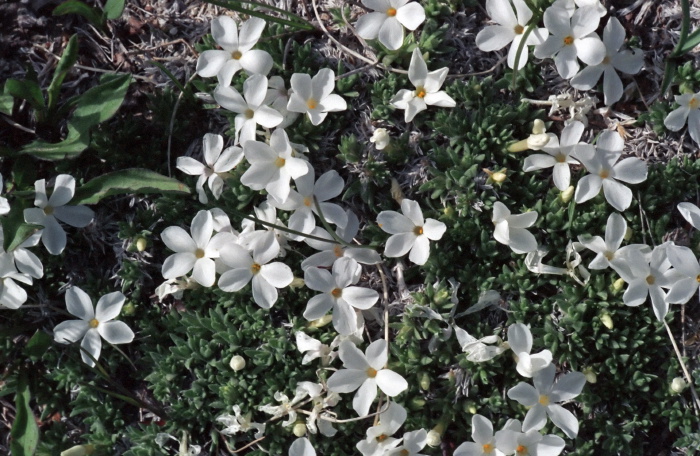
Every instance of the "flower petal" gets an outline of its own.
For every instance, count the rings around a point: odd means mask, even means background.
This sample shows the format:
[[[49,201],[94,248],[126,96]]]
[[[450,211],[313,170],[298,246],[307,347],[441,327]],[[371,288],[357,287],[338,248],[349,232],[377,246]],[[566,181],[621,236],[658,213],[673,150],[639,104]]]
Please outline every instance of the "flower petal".
[[[126,299],[124,295],[121,292],[118,291],[112,292],[102,296],[97,303],[95,313],[95,317],[101,324],[117,317],[121,311]]]
[[[359,416],[366,416],[369,412],[369,410],[377,395],[377,386],[375,378],[367,378],[362,384],[355,394],[353,401],[353,409],[357,412]]]
[[[123,344],[132,342],[135,336],[133,332],[124,322],[118,321],[111,321],[104,323],[100,323],[97,329],[100,335],[108,342],[112,344]]]
[[[91,298],[81,289],[76,286],[72,286],[67,290],[65,295],[66,307],[69,313],[83,320],[87,321],[91,320],[95,317],[95,313]]]
[[[85,336],[85,334],[90,327],[88,322],[83,320],[69,320],[60,323],[54,327],[54,338],[55,342],[64,344],[73,343],[79,340]]]
[[[101,351],[101,337],[96,329],[89,329],[85,334],[81,343],[81,357],[84,362],[94,368],[95,363],[85,352],[89,353],[95,360],[99,359]]]
[[[411,2],[397,9],[395,16],[399,23],[409,30],[413,31],[419,27],[426,19],[424,8],[419,2]]]
[[[403,27],[396,17],[387,17],[379,30],[378,37],[379,41],[390,50],[397,50],[402,46],[404,39],[404,29]],[[410,78],[410,72],[409,74],[409,80]]]
[[[408,383],[400,374],[388,369],[382,369],[377,372],[376,381],[377,386],[387,395],[391,397],[397,396],[408,388]]]

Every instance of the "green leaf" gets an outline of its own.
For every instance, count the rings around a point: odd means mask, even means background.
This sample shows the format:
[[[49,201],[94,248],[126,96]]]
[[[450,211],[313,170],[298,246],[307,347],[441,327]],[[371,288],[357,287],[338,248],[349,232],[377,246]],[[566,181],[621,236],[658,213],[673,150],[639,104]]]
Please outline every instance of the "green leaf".
[[[43,95],[39,86],[36,82],[29,80],[22,80],[10,79],[6,81],[4,92],[8,94],[14,97],[26,100],[36,109],[42,111],[45,109],[45,103]]]
[[[241,13],[256,17],[279,24],[310,31],[316,30],[314,26],[304,19],[297,15],[285,10],[271,6],[267,4],[255,1],[225,0],[205,0],[205,2],[235,11]],[[289,20],[263,13],[256,10],[247,8],[242,6],[244,4],[251,4],[283,14],[287,15],[290,19]]]
[[[24,350],[24,354],[34,362],[40,360],[44,354],[52,344],[52,337],[46,333],[40,330],[37,330],[27,343]]]
[[[107,196],[123,194],[146,194],[153,193],[186,195],[191,193],[187,186],[175,179],[164,176],[149,170],[136,168],[117,171],[100,176],[91,180],[76,190],[75,197],[71,200],[71,204],[95,204]]]
[[[16,414],[11,431],[11,440],[10,447],[13,455],[20,456],[29,456],[34,455],[39,441],[39,430],[34,416],[30,406],[30,393],[27,382],[26,375],[21,374],[17,383],[17,389],[15,398]]]
[[[68,14],[77,14],[82,16],[95,26],[102,29],[103,25],[102,12],[98,9],[90,6],[78,0],[68,0],[57,6],[53,11],[53,16],[56,16]]]
[[[43,226],[32,224],[25,223],[21,223],[17,228],[15,232],[13,238],[8,236],[9,244],[6,250],[8,253],[18,247],[31,236],[38,231],[44,228]]]
[[[682,45],[679,52],[681,55],[686,53],[690,51],[695,47],[700,44],[700,29],[697,29],[687,36],[686,41]]]
[[[80,96],[77,102],[77,106],[68,124],[75,126],[73,127],[80,132],[86,132],[92,127],[111,118],[117,111],[122,104],[131,80],[131,74],[108,74],[101,77],[101,84],[90,89]]]
[[[60,160],[68,158],[73,158],[77,156],[89,146],[89,131],[81,132],[77,130],[70,124],[68,126],[68,136],[62,141],[58,143],[51,143],[41,140],[35,141],[25,146],[19,153],[30,154],[38,158],[46,160]]]
[[[0,96],[0,113],[11,115],[14,103],[14,97],[9,93],[8,93],[6,88],[3,88],[3,92]]]
[[[112,20],[116,19],[120,17],[124,9],[125,5],[125,0],[107,0],[104,7],[104,15],[107,19]]]
[[[47,90],[48,96],[48,110],[52,112],[57,103],[61,85],[65,77],[77,61],[78,53],[78,48],[77,35],[72,35],[54,72],[53,78]]]

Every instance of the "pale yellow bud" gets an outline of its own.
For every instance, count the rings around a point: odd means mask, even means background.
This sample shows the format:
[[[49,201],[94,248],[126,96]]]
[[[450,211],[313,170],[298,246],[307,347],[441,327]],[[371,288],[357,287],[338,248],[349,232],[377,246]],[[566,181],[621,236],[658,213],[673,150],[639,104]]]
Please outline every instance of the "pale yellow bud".
[[[628,226],[625,233],[624,237],[623,237],[625,241],[629,241],[632,237],[633,233],[633,230]]]
[[[303,279],[302,278],[294,277],[292,282],[290,283],[289,287],[292,289],[301,288],[305,286],[305,283]]]
[[[675,377],[671,383],[670,388],[673,393],[679,394],[685,390],[688,386],[688,384],[683,377]]]
[[[302,422],[298,422],[294,424],[293,429],[293,434],[297,437],[302,437],[306,435],[307,429],[305,423]]]
[[[147,247],[148,243],[147,239],[143,237],[139,237],[136,241],[136,247],[139,252],[143,252]]]
[[[597,382],[597,375],[595,371],[594,371],[592,367],[588,367],[584,369],[582,373],[583,373],[585,377],[587,382],[593,384]]]
[[[316,320],[311,321],[307,326],[311,328],[320,328],[325,326],[329,324],[332,320],[332,315],[326,315]]]
[[[622,278],[618,278],[613,284],[612,287],[615,292],[619,292],[624,288],[625,282]]]
[[[430,376],[426,373],[424,372],[421,376],[419,383],[420,387],[424,390],[428,390],[430,387]]]
[[[241,370],[246,366],[246,362],[245,360],[242,356],[236,355],[231,358],[231,359],[229,364],[232,370],[236,371],[236,372]]]
[[[446,428],[446,424],[441,420],[433,429],[428,432],[427,437],[427,444],[431,447],[436,447],[440,445],[442,441],[442,436]]]
[[[519,141],[510,145],[507,150],[512,153],[522,152],[528,150],[529,150],[528,139],[524,139],[524,140]]]
[[[91,455],[95,450],[95,446],[88,444],[86,445],[77,445],[71,448],[60,453],[60,456],[84,456]]]
[[[405,197],[402,190],[401,189],[400,185],[396,179],[392,178],[391,181],[391,185],[390,192],[392,197],[397,203],[401,204],[401,203]]]
[[[546,129],[545,123],[540,119],[536,119],[533,124],[532,134],[535,135],[539,135],[545,133]]]
[[[609,313],[605,312],[604,312],[599,317],[603,325],[610,330],[614,329],[614,324],[612,319]]]
[[[567,203],[571,200],[574,195],[575,191],[575,190],[574,186],[570,186],[560,193],[560,197],[562,202],[566,204]]]

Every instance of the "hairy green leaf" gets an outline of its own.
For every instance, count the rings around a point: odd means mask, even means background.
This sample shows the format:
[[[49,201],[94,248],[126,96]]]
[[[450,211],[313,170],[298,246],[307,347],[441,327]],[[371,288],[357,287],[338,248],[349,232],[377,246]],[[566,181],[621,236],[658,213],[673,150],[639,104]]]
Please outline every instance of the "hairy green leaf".
[[[125,5],[125,0],[107,0],[104,7],[104,15],[107,19],[112,20],[116,19],[120,17],[124,9]]]
[[[55,107],[57,103],[61,85],[66,75],[77,61],[78,53],[78,46],[77,35],[72,35],[56,68],[51,82],[47,91],[48,97],[48,110],[52,111]]]
[[[8,79],[5,84],[5,93],[11,95],[16,98],[27,100],[36,110],[45,110],[45,103],[43,95],[39,86],[36,82],[29,80],[24,80]]]
[[[92,127],[111,118],[117,111],[122,104],[131,80],[131,74],[109,74],[102,77],[99,85],[90,89],[80,96],[77,102],[77,106],[69,122],[79,131],[85,132]]]
[[[17,389],[15,399],[16,414],[11,431],[11,442],[10,447],[13,455],[22,456],[30,456],[35,453],[39,439],[39,430],[34,416],[30,406],[30,393],[25,375],[20,375],[17,384]]]
[[[74,197],[71,202],[75,204],[93,204],[108,196],[122,194],[145,194],[154,193],[181,194],[185,195],[191,193],[187,186],[175,179],[167,177],[146,169],[125,169],[106,174],[93,179],[77,189]]]

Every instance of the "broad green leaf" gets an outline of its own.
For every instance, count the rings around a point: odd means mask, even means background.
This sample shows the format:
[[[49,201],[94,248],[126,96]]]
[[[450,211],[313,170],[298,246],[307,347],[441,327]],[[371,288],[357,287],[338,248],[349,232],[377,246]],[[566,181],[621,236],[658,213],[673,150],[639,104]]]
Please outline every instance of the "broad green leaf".
[[[11,251],[18,247],[26,240],[35,233],[45,227],[33,224],[21,223],[17,228],[15,232],[13,237],[8,237],[9,244],[6,251],[10,252]]]
[[[16,98],[27,100],[35,109],[42,111],[45,109],[45,103],[42,91],[38,84],[36,82],[29,80],[24,80],[8,79],[5,84],[5,93],[11,95]]]
[[[10,246],[14,241],[21,226],[25,224],[24,217],[24,210],[27,205],[29,200],[25,200],[24,198],[17,198],[11,206],[10,212],[4,216],[0,218],[0,222],[2,225],[2,229],[0,232],[0,243],[4,251],[9,251]]]
[[[10,434],[12,438],[10,446],[13,455],[20,456],[29,456],[34,455],[39,441],[39,430],[34,416],[30,406],[30,393],[25,375],[21,374],[18,380],[15,401],[16,413]]]
[[[56,16],[68,14],[77,14],[82,16],[95,26],[99,28],[103,28],[103,23],[101,11],[82,2],[77,0],[68,0],[57,6],[53,11],[53,16]]]
[[[3,87],[3,93],[0,93],[0,112],[7,115],[11,115],[14,103],[14,97]]]
[[[40,140],[35,141],[25,146],[19,153],[30,154],[41,159],[54,161],[69,158],[73,158],[77,156],[89,146],[89,131],[82,132],[78,131],[70,123],[68,126],[68,136],[62,141],[58,143],[51,143]]]
[[[77,35],[72,35],[54,72],[53,78],[47,91],[48,97],[48,109],[51,113],[56,106],[62,82],[77,60],[78,54],[78,48]]]
[[[71,201],[72,204],[93,204],[108,196],[123,194],[147,194],[151,193],[172,194],[181,194],[185,195],[191,193],[187,186],[175,179],[164,176],[149,170],[136,168],[116,171],[93,179],[77,189],[74,197]]]
[[[104,75],[101,79],[100,85],[92,88],[85,92],[77,101],[77,106],[68,124],[73,125],[75,129],[81,132],[86,132],[92,127],[111,118],[117,112],[123,101],[131,80],[131,74],[125,74],[121,75]]]
[[[41,359],[44,354],[52,344],[53,340],[51,336],[41,330],[37,330],[27,343],[24,350],[24,354],[33,361],[35,362]]]
[[[124,9],[125,5],[125,0],[107,0],[104,7],[104,14],[107,19],[112,20],[116,19],[120,17]]]

